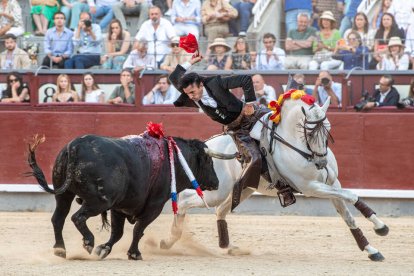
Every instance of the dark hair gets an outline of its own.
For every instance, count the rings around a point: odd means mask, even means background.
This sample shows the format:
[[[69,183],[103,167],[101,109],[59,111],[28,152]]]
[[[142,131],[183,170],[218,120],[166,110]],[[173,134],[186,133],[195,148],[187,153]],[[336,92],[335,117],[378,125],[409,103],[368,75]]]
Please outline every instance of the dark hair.
[[[354,30],[353,30],[349,32],[346,38],[347,39],[348,39],[350,35],[354,35],[359,43],[360,46],[362,43],[362,39],[360,34],[358,34],[360,33]]]
[[[3,39],[4,41],[8,39],[13,39],[15,42],[17,39],[17,37],[13,34],[7,34],[3,36]]]
[[[184,88],[186,88],[191,85],[196,84],[198,87],[204,81],[204,77],[203,77],[198,74],[194,72],[190,72],[190,73],[183,75],[180,80],[179,85],[179,90],[182,91],[183,91]]]
[[[87,75],[90,75],[92,77],[93,81],[92,89],[94,89],[95,90],[100,88],[98,84],[96,83],[95,78],[92,72],[87,72],[83,74],[82,81],[82,91],[81,89],[82,97],[82,101],[85,101],[87,87],[86,87],[84,79]]]
[[[161,79],[166,78],[167,80],[167,82],[170,86],[171,83],[169,79],[167,74],[162,74],[164,75],[159,75],[157,78],[157,84]]]
[[[356,25],[356,18],[357,16],[361,16],[363,17],[365,21],[364,28],[364,33],[366,34],[368,33],[369,23],[368,19],[365,13],[363,12],[359,12],[354,16],[352,30],[358,31]]]
[[[243,36],[238,36],[236,40],[233,47],[234,50],[237,54],[237,45],[239,40],[243,40],[244,44],[245,42],[246,47],[245,48],[247,54],[249,52],[249,48],[246,38]]]
[[[123,40],[123,30],[121,22],[117,19],[113,19],[110,23],[108,29],[108,40],[112,40],[112,27],[111,29],[112,24],[116,23],[118,24],[120,28],[120,32],[117,37],[116,40],[120,40],[119,41]]]
[[[53,15],[53,19],[55,19],[55,16],[58,15],[63,15],[63,16],[66,21],[66,17],[64,13],[60,11],[58,11]]]
[[[382,77],[388,79],[388,85],[390,86],[394,85],[394,80],[392,76],[393,75],[385,74],[387,75],[383,75]]]
[[[263,40],[267,38],[272,38],[276,43],[276,38],[274,34],[270,33],[265,33],[263,36]]]
[[[120,74],[121,76],[123,72],[128,72],[132,78],[133,75],[133,71],[132,73],[131,69],[127,68],[126,68],[122,69],[122,70]]]
[[[23,81],[22,77],[19,73],[15,72],[12,72],[8,74],[6,78],[7,84],[7,86],[5,90],[4,89],[2,95],[2,99],[5,98],[11,98],[12,96],[12,88],[9,81],[10,77],[14,76],[20,83],[20,87],[18,88],[17,93],[19,95],[22,93],[23,89],[29,89],[26,83],[23,83]],[[27,100],[22,101],[25,102],[27,102]]]
[[[384,16],[388,16],[391,17],[392,21],[392,23],[389,34],[387,35],[389,36],[393,34],[398,33],[399,29],[399,27],[396,22],[395,18],[393,15],[393,14],[387,12],[382,15],[380,25],[378,31],[376,32],[381,34],[381,36],[382,38],[385,30],[385,29],[383,25],[382,19],[383,21]],[[387,39],[389,38],[388,36]]]

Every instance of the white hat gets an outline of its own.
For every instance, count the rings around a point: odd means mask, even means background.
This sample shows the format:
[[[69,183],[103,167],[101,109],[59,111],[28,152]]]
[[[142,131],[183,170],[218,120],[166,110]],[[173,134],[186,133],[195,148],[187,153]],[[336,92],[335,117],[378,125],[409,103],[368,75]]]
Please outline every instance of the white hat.
[[[228,51],[232,48],[225,42],[227,41],[223,38],[215,38],[213,42],[209,47],[210,50],[216,46],[222,46],[228,49],[225,51]]]
[[[404,47],[404,46],[400,37],[391,37],[389,40],[388,47],[397,46]]]
[[[330,11],[324,11],[320,17],[320,19],[326,19],[336,22],[336,20],[332,12]]]
[[[171,39],[171,43],[179,43],[180,39],[180,37],[176,36],[175,36]]]

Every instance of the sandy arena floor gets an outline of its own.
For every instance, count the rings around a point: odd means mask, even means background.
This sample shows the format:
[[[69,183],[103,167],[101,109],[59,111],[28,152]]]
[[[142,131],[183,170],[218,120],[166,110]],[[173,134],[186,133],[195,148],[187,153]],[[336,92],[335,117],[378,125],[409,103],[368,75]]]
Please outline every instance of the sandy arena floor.
[[[53,255],[54,236],[51,221],[51,213],[4,213],[0,214],[0,275],[126,275],[157,275],[414,275],[414,217],[384,218],[391,231],[387,237],[376,236],[370,223],[361,217],[357,217],[357,221],[372,246],[376,247],[387,258],[384,262],[376,263],[369,260],[366,253],[360,251],[343,221],[338,217],[322,217],[229,215],[228,219],[231,242],[248,255],[232,256],[218,246],[215,218],[214,214],[192,215],[187,216],[187,225],[183,239],[170,250],[159,250],[159,241],[168,236],[173,215],[162,215],[148,228],[140,244],[143,261],[128,261],[126,255],[131,237],[132,226],[128,224],[124,236],[107,258],[101,261],[90,255],[82,248],[81,236],[68,217],[64,230],[68,259],[62,259]],[[107,231],[100,231],[100,218],[94,218],[89,221],[88,225],[95,235],[97,245],[106,241],[110,235]]]

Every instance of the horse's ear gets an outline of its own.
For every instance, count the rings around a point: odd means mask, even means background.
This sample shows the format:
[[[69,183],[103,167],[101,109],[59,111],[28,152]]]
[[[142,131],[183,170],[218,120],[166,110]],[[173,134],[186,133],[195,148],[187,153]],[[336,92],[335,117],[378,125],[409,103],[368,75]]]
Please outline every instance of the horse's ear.
[[[301,109],[302,113],[306,116],[306,113],[304,107],[302,105]]]
[[[326,113],[330,104],[330,101],[331,97],[329,96],[328,95],[327,99],[322,107],[322,109],[324,112],[325,113]]]

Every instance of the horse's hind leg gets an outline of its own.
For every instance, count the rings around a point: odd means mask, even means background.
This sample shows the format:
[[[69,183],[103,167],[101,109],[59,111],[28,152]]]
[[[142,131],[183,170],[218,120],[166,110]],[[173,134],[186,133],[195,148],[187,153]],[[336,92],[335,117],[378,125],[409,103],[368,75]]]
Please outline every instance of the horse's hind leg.
[[[375,248],[370,245],[368,241],[363,234],[361,230],[357,226],[354,218],[347,207],[345,203],[342,199],[331,199],[331,200],[337,211],[341,216],[350,229],[350,230],[356,241],[358,246],[361,251],[366,251],[370,259],[374,261],[381,261],[385,259],[380,252]]]
[[[60,257],[66,258],[66,251],[63,237],[62,233],[65,220],[70,210],[71,204],[75,196],[72,192],[66,191],[65,193],[55,196],[56,204],[56,208],[54,212],[51,220],[53,225],[55,237],[54,254]]]

